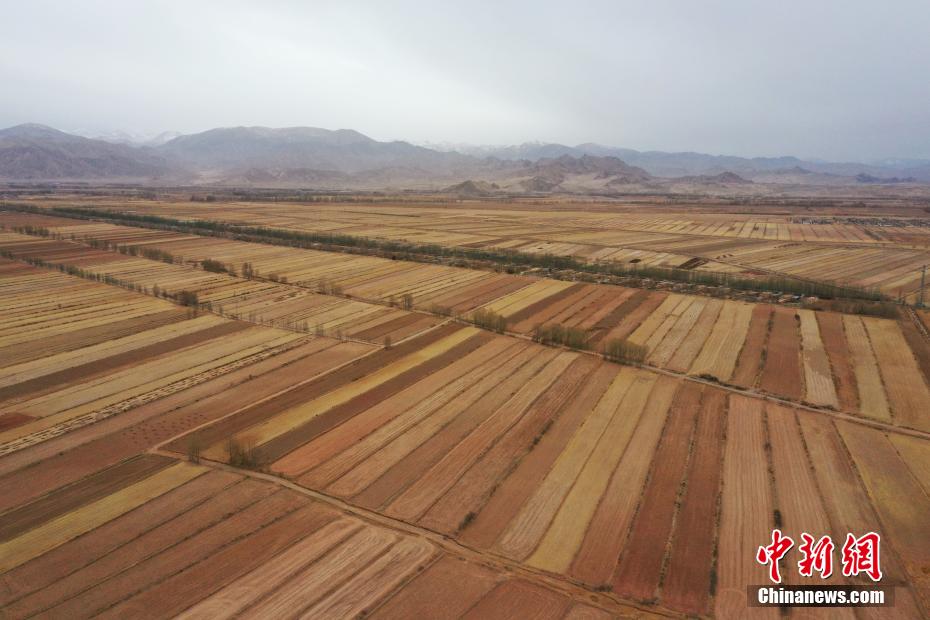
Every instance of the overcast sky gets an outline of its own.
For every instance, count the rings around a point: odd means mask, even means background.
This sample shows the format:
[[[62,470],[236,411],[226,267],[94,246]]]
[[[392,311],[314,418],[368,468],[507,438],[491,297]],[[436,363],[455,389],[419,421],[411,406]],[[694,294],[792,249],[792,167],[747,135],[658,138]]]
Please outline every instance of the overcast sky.
[[[269,2],[221,1],[91,1],[57,2],[0,0],[4,24],[0,38],[0,126],[36,121],[66,130],[121,130],[151,134],[166,130],[193,132],[219,126],[249,125],[354,128],[377,139],[490,144],[550,141],[574,144],[590,141],[639,149],[686,150],[739,155],[793,155],[858,161],[888,157],[930,157],[930,0],[699,0],[482,2],[396,1]]]

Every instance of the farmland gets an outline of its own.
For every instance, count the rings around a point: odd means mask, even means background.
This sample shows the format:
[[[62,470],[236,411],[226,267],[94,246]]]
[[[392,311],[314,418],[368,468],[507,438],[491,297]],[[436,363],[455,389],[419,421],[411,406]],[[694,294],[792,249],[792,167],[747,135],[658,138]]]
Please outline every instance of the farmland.
[[[688,382],[511,340],[463,335],[462,345],[445,338],[439,351],[389,388],[397,375],[374,373],[370,385],[339,387],[296,405],[271,403],[261,414],[251,411],[199,432],[207,457],[223,459],[227,436],[251,442],[269,470],[312,490],[461,541],[464,545],[634,601],[649,602],[686,613],[723,615],[744,605],[745,586],[753,583],[755,567],[745,548],[775,525],[774,518],[796,527],[828,526],[855,505],[871,524],[888,504],[908,501],[904,488],[892,498],[871,496],[887,489],[864,487],[852,473],[860,460],[869,461],[866,445],[888,441],[881,431]],[[900,530],[885,525],[884,534],[895,545],[925,547],[906,516]],[[918,470],[930,444],[914,439],[919,456],[902,453],[896,464],[904,476]],[[470,346],[443,367],[426,370],[450,346]],[[828,501],[821,500],[815,476],[832,477]],[[922,577],[904,567],[897,568],[898,583],[917,583]],[[775,451],[771,483],[765,458],[766,436]],[[910,609],[928,593],[917,587]],[[795,494],[812,505],[794,506]],[[715,594],[710,582],[712,572],[718,575]],[[741,522],[751,522],[757,534],[745,529]],[[183,438],[168,449],[183,450]],[[862,442],[846,441],[853,431]],[[740,507],[755,493],[759,499]]]
[[[2,373],[0,396],[3,412],[0,440],[5,447],[35,440],[115,414],[134,404],[159,398],[258,360],[302,345],[298,334],[228,320],[211,315],[195,316],[171,303],[5,260],[0,263],[3,272]]]
[[[63,241],[38,240],[13,233],[0,238],[0,243],[6,252],[21,259],[37,258],[47,263],[78,268],[91,275],[106,276],[126,285],[170,296],[186,291],[196,295],[199,303],[208,304],[220,314],[256,323],[330,335],[338,334],[370,342],[380,342],[387,338],[398,340],[433,326],[437,322],[430,317],[411,313],[401,309],[369,304],[351,299],[320,295],[304,286],[300,288],[277,282],[238,278],[226,273],[212,273],[172,263],[104,251]]]
[[[561,592],[451,554],[428,540],[372,524],[269,482],[157,457],[142,456],[109,473],[117,484],[111,492],[101,495],[88,485],[78,485],[84,504],[73,507],[55,503],[62,494],[52,494],[41,506],[25,505],[20,511],[33,529],[7,527],[3,533],[2,602],[5,618],[24,618],[34,616],[166,617],[205,618],[299,614],[308,617],[349,617],[378,607],[377,617],[403,617],[431,610],[435,592],[449,591],[448,606],[463,613],[472,608],[523,608],[529,599],[556,614],[593,612],[607,615]],[[468,588],[452,590],[452,585],[467,581]],[[145,468],[144,473],[129,472],[130,467]]]
[[[538,270],[520,273],[306,248],[54,215],[0,211],[0,602],[4,617],[553,617],[738,617],[747,613],[747,587],[765,580],[754,553],[776,526],[793,535],[881,532],[884,585],[896,585],[895,605],[876,617],[927,617],[930,606],[930,412],[930,353],[925,312],[900,309],[894,318],[822,308],[801,302],[753,303],[732,296],[559,279]],[[870,287],[908,273],[925,250],[918,231],[849,223],[797,223],[790,214],[736,217],[718,213],[637,212],[635,204],[585,209],[520,205],[354,205],[135,201],[136,213],[410,240],[452,247],[517,247],[526,251],[681,267],[701,254],[691,269],[797,273],[805,262]],[[606,359],[609,342],[641,352],[641,359]],[[566,346],[539,335],[554,326],[580,336]],[[758,258],[778,245],[788,262]],[[474,318],[478,310],[503,322],[499,329]],[[875,261],[874,276],[863,276],[858,261]],[[832,583],[868,584],[867,579],[834,576]],[[785,557],[783,571],[801,559],[796,547]],[[126,208],[127,202],[106,198],[101,205]]]
[[[620,339],[645,347],[647,365],[793,401],[930,432],[930,415],[919,405],[930,397],[930,347],[910,321],[797,309],[662,291],[650,291],[420,264],[154,231],[135,227],[11,213],[0,220],[7,227],[42,224],[56,234],[79,241],[41,239],[9,232],[0,237],[0,249],[22,258],[36,257],[52,263],[73,265],[150,289],[158,285],[164,291],[192,290],[222,314],[265,324],[380,343],[387,337],[396,342],[438,324],[446,315],[464,315],[479,306],[506,318],[509,332],[530,336],[539,326],[558,325],[583,331],[586,349],[601,350],[608,341]],[[81,241],[156,248],[186,262],[183,266],[89,248]],[[260,274],[273,273],[275,281],[237,277],[192,268],[207,259],[230,265],[250,264]],[[339,296],[318,293],[336,285]],[[401,309],[405,297],[414,313]]]
[[[905,295],[912,298],[919,283],[920,269],[930,258],[930,235],[927,228],[911,225],[921,213],[902,209],[897,217],[868,218],[869,212],[838,215],[826,208],[820,217],[809,209],[799,214],[785,207],[770,215],[707,213],[707,209],[644,208],[638,205],[559,204],[523,205],[518,202],[485,205],[480,202],[465,202],[460,205],[387,203],[371,209],[363,204],[309,204],[239,203],[131,202],[106,201],[93,206],[186,219],[206,219],[298,231],[340,234],[467,248],[509,249],[523,252],[577,257],[583,260],[728,273],[773,274],[878,288],[889,296]]]

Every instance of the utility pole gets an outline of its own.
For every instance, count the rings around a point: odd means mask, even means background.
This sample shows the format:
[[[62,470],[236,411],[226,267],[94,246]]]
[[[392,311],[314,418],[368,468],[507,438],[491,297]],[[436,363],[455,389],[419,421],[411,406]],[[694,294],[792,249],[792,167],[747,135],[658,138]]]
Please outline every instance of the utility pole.
[[[919,294],[918,304],[919,309],[924,307],[924,294],[925,280],[927,265],[922,266],[921,278],[920,289]]]

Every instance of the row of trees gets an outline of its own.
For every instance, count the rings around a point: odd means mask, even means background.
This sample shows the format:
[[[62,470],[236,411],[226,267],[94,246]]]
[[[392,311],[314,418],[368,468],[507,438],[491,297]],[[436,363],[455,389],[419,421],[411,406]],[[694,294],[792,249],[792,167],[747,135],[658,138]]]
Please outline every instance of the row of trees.
[[[878,289],[826,282],[810,281],[785,276],[743,277],[728,273],[664,267],[645,266],[639,263],[589,262],[577,260],[571,257],[519,252],[515,250],[449,247],[433,244],[378,239],[325,232],[310,232],[251,226],[207,220],[186,221],[160,216],[72,207],[53,207],[50,211],[62,215],[87,219],[107,219],[198,234],[208,234],[267,243],[275,243],[297,247],[314,247],[369,254],[373,253],[412,261],[441,258],[491,263],[503,270],[510,268],[540,268],[548,270],[565,270],[646,280],[660,280],[744,290],[765,291],[830,299],[885,300],[884,295]],[[16,208],[37,210],[29,205]]]
[[[536,326],[533,336],[534,340],[543,344],[558,345],[580,350],[587,350],[591,348],[591,332],[577,327],[556,324]],[[606,341],[601,348],[601,353],[605,358],[616,362],[634,364],[644,364],[648,351],[647,347],[624,339],[614,338]]]

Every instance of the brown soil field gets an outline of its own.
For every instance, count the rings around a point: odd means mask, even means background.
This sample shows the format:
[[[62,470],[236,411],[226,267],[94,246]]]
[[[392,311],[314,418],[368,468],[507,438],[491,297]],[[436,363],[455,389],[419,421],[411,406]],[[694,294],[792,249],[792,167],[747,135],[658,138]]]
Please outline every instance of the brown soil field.
[[[114,322],[104,326],[90,327],[43,339],[43,343],[41,348],[27,344],[11,345],[0,349],[0,359],[4,360],[4,366],[22,363],[50,356],[54,354],[73,350],[115,339],[147,329],[152,329],[173,323],[186,315],[183,309],[178,308],[165,310],[141,317]]]
[[[380,442],[400,434],[433,407],[444,407],[451,398],[472,386],[486,375],[484,366],[493,369],[499,359],[505,361],[516,347],[504,339],[488,339],[456,361],[412,384],[318,437],[311,447],[305,445],[290,452],[286,457],[275,462],[274,470],[286,476],[295,477],[314,470],[304,478],[309,485],[327,485],[370,454]],[[408,398],[417,400],[412,411],[403,411],[401,403],[409,403]]]
[[[387,399],[393,395],[413,385],[430,374],[450,364],[478,348],[492,337],[485,333],[479,333],[473,336],[407,371],[348,401],[329,409],[309,422],[262,445],[258,452],[263,461],[272,462],[297,447],[305,444],[322,433]]]
[[[123,546],[137,538],[141,532],[152,530],[171,522],[184,513],[209,501],[219,493],[240,481],[240,476],[223,472],[211,472],[173,490],[149,502],[146,510],[135,511],[101,526],[86,535],[23,564],[2,576],[3,589],[0,604],[5,606],[30,594],[51,586],[109,555],[116,555]]]
[[[576,554],[569,574],[595,587],[607,585],[611,580],[634,518],[660,436],[665,426],[670,405],[686,407],[688,403],[697,404],[698,392],[687,385],[680,387],[673,382],[660,379],[657,384],[657,393],[649,408],[642,417],[644,423],[638,426],[629,444],[630,448],[623,456],[605,492],[588,528],[588,532]]]
[[[199,558],[217,551],[237,538],[254,532],[306,504],[305,499],[280,491],[260,501],[256,501],[238,511],[232,516],[192,535],[188,538],[181,538],[181,542],[124,570],[105,580],[99,581],[95,579],[89,583],[91,587],[48,608],[48,614],[60,614],[72,617],[94,615],[104,610],[137,591],[139,583],[157,582],[192,565]],[[172,543],[177,540],[169,531],[165,534]]]
[[[708,518],[716,513],[720,490],[721,470],[723,462],[723,439],[726,427],[726,400],[722,392],[706,390],[696,427],[687,483],[676,520],[676,530],[662,587],[662,599],[666,605],[690,614],[707,614],[708,608],[715,538],[715,519]]]
[[[860,474],[874,506],[886,528],[885,533],[893,542],[901,559],[908,578],[922,606],[927,609],[930,602],[930,575],[925,569],[930,563],[930,547],[926,544],[930,537],[930,522],[919,515],[925,515],[930,508],[930,501],[893,446],[884,435],[847,422],[838,422],[837,426]]]
[[[711,333],[723,306],[722,302],[713,299],[708,301],[698,320],[670,360],[667,366],[670,370],[683,373],[687,372],[699,354],[705,342]]]
[[[621,323],[625,317],[633,311],[650,296],[648,291],[642,290],[634,290],[631,294],[624,297],[620,304],[615,307],[597,321],[592,328],[593,334],[590,340],[591,346],[596,347],[606,336],[608,332],[612,327]]]
[[[511,520],[536,486],[540,483],[575,431],[588,411],[593,408],[614,379],[615,371],[610,365],[602,364],[591,374],[591,378],[573,399],[532,451],[522,459],[514,472],[505,480],[471,524],[462,534],[462,540],[469,544],[482,547],[490,547],[501,533],[501,524]]]
[[[63,613],[84,617],[92,613],[109,618],[140,617],[231,617],[236,614],[262,615],[275,609],[303,610],[312,617],[345,617],[364,612],[389,617],[428,608],[438,600],[448,601],[443,608],[457,618],[474,608],[523,609],[528,593],[561,610],[578,607],[578,613],[612,614],[606,611],[575,604],[563,594],[544,585],[518,580],[500,570],[444,554],[424,540],[367,523],[267,482],[251,480],[226,472],[208,472],[161,496],[1,575],[4,615],[12,618]],[[625,613],[616,605],[614,613]]]
[[[0,466],[10,463],[7,473],[0,477],[0,508],[22,502],[145,450],[194,426],[214,419],[292,385],[294,376],[304,377],[316,374],[351,354],[357,345],[320,340],[264,362],[184,391],[175,396],[156,401],[127,413],[49,441],[47,448],[41,444],[32,450],[13,454],[0,460]],[[39,452],[38,460],[28,458],[30,452]],[[182,442],[179,450],[186,453],[187,445]],[[285,362],[284,372],[274,372]],[[27,477],[30,484],[22,484]]]
[[[499,539],[497,545],[501,552],[509,556],[523,559],[530,555],[544,535],[594,448],[615,416],[616,410],[635,379],[635,374],[625,369],[618,373],[604,395],[592,410],[589,418],[573,437],[549,473]]]
[[[903,435],[889,435],[889,438],[907,464],[912,473],[919,481],[925,490],[930,489],[930,455],[925,451],[923,442],[915,437]]]
[[[838,398],[840,409],[847,411],[859,411],[858,390],[855,374],[850,359],[850,353],[845,336],[842,315],[828,312],[820,312],[816,315],[819,323],[820,331],[829,359]]]
[[[539,355],[531,349],[524,350],[507,366],[512,368],[510,376],[492,374],[477,393],[464,399],[447,413],[455,417],[451,421],[441,420],[442,425],[438,429],[432,425],[418,428],[412,442],[418,446],[411,451],[408,446],[402,446],[396,452],[389,447],[392,466],[385,471],[380,466],[380,453],[372,460],[376,467],[367,467],[365,463],[361,464],[348,476],[348,480],[362,488],[365,480],[371,485],[356,494],[353,500],[366,507],[382,507],[438,463],[455,446],[482,424],[500,408],[501,398],[509,398],[544,365],[551,360],[551,355]],[[395,460],[398,451],[401,459]]]
[[[117,552],[111,552],[32,595],[20,599],[8,607],[11,614],[27,616],[53,607],[103,583],[118,577],[138,563],[154,557],[173,546],[176,541],[182,541],[214,526],[229,515],[245,510],[268,497],[274,490],[271,486],[245,482],[239,482],[211,498],[210,502],[197,505],[176,518],[160,525],[120,547]]]
[[[557,597],[538,586],[522,581],[512,581],[499,585],[461,617],[470,620],[499,619],[503,620],[524,614],[528,617],[554,620],[562,617],[566,610],[566,601]]]
[[[529,332],[537,325],[547,323],[558,314],[571,306],[591,292],[582,284],[575,284],[533,304],[508,317],[513,326],[513,330],[519,332]]]
[[[171,459],[149,455],[142,455],[107,470],[99,472],[64,489],[53,498],[45,497],[20,506],[3,514],[3,521],[0,525],[0,540],[8,540],[27,530],[48,520],[58,514],[84,505],[109,494],[116,488],[125,484],[141,480],[170,465]]]
[[[930,415],[925,404],[930,400],[930,392],[916,361],[899,330],[892,324],[868,317],[863,319],[871,340],[873,349],[878,360],[883,383],[896,422],[904,426],[930,431]]]
[[[755,387],[757,380],[765,359],[763,355],[768,337],[774,308],[766,305],[759,305],[754,308],[748,334],[738,359],[732,381],[736,385],[748,388]]]
[[[855,465],[834,424],[830,421],[818,416],[798,416],[805,442],[820,448],[809,453],[820,488],[829,488],[834,492],[822,494],[823,502],[830,520],[834,539],[839,541],[848,532],[873,531],[878,518],[861,483]],[[880,610],[889,617],[902,618],[917,617],[921,615],[913,590],[909,585],[900,558],[894,553],[886,554],[883,559],[884,582],[896,585],[896,601],[894,610]]]
[[[770,336],[766,349],[765,363],[759,386],[763,390],[782,397],[798,400],[802,397],[804,385],[801,369],[800,348],[800,337],[798,331],[798,320],[794,311],[778,308],[774,312]]]
[[[367,375],[374,370],[439,339],[455,328],[447,328],[432,331],[425,335],[398,345],[388,350],[382,350],[353,362],[336,375],[325,375],[307,382],[258,407],[251,408],[232,418],[198,433],[199,438],[203,445],[214,445],[234,433],[242,430],[255,423],[287,408],[328,392]],[[182,452],[186,447],[186,440],[180,440],[171,448]]]
[[[780,518],[783,526],[789,532],[830,532],[830,522],[820,497],[820,493],[801,436],[795,411],[776,405],[767,405],[766,410],[767,422],[772,449],[772,461],[774,469],[779,473],[775,478],[775,491]],[[788,551],[785,560],[786,573],[783,578],[785,583],[803,585],[807,580],[792,569],[803,556],[797,547]],[[856,612],[850,609],[822,610],[822,617],[855,618]],[[847,581],[838,570],[822,583],[841,585]]]
[[[621,555],[614,581],[614,590],[626,597],[638,600],[655,599],[664,555],[655,551],[666,547],[676,513],[675,508],[678,493],[689,462],[689,451],[699,408],[697,404],[680,406],[675,402],[669,413],[668,421],[656,451],[649,486],[643,496],[630,530],[628,541]]]
[[[329,515],[324,512],[320,514],[321,520],[325,524],[304,539],[263,565],[262,570],[246,574],[184,613],[186,617],[202,617],[231,616],[241,612],[258,601],[263,591],[279,587],[309,564],[313,563],[351,537],[359,533],[362,525],[347,519],[332,519],[333,515]]]
[[[810,310],[799,310],[802,341],[802,356],[805,381],[805,392],[804,401],[809,404],[837,409],[839,405],[830,363],[822,341],[816,314]]]
[[[228,322],[184,336],[166,340],[121,354],[108,357],[101,361],[88,363],[19,383],[0,388],[0,401],[11,399],[28,394],[33,397],[40,395],[59,387],[86,381],[113,371],[154,358],[173,351],[217,338],[232,337],[237,333],[249,327],[246,323]]]
[[[0,415],[0,432],[11,429],[34,420],[34,417],[16,413],[5,413]]]
[[[354,496],[370,485],[383,487],[385,481],[391,477],[384,472],[393,472],[395,468],[407,469],[418,458],[422,459],[426,454],[438,454],[435,448],[426,451],[425,446],[441,443],[440,437],[456,435],[460,438],[467,432],[476,427],[487,414],[480,406],[487,394],[502,383],[497,372],[520,368],[522,374],[527,356],[524,348],[509,347],[501,353],[487,360],[485,365],[468,373],[429,398],[420,402],[397,418],[397,424],[391,424],[370,433],[350,449],[345,450],[300,479],[302,484],[312,485],[316,484],[327,485],[330,492],[340,496]]]
[[[433,564],[386,604],[375,611],[372,617],[378,620],[404,620],[408,618],[459,618],[489,593],[496,584],[496,576],[491,570],[450,557],[446,557]],[[447,592],[448,596],[438,599],[436,592]]]
[[[721,504],[716,571],[717,583],[714,601],[714,614],[720,617],[733,617],[746,609],[746,586],[763,579],[752,551],[769,539],[774,522],[774,509],[768,469],[763,450],[765,442],[763,411],[763,403],[744,397],[731,397],[729,407],[723,473],[723,495]],[[779,616],[775,609],[759,611],[756,615],[775,618]]]
[[[650,294],[638,305],[623,316],[617,326],[609,330],[605,335],[603,339],[605,341],[615,338],[626,339],[645,318],[652,314],[655,309],[663,302],[666,296],[663,294]]]
[[[647,402],[654,397],[655,377],[642,376],[636,378],[625,394],[615,414],[579,473],[572,487],[533,554],[527,560],[528,564],[546,569],[552,572],[565,572],[570,567],[578,549],[587,535],[599,535],[597,531],[589,532],[587,527],[597,511],[598,501],[606,491],[611,477],[623,456],[643,415],[652,415],[652,411],[647,410]]]
[[[395,498],[385,510],[385,514],[402,519],[410,519],[422,514],[440,497],[454,485],[464,469],[471,466],[491,445],[520,420],[545,387],[568,368],[577,358],[576,354],[562,353],[554,359],[535,376],[526,383],[521,390],[505,403],[498,414],[481,424],[451,451],[424,476]]]
[[[503,478],[525,455],[548,429],[563,408],[576,393],[597,363],[592,360],[579,358],[543,392],[517,423],[509,429],[453,487],[425,513],[418,522],[429,529],[450,534],[457,531],[468,513],[477,513]]]
[[[264,564],[293,546],[305,532],[315,530],[337,517],[333,510],[318,505],[308,505],[266,525],[249,537],[237,540],[206,559],[148,589],[135,594],[102,614],[110,618],[143,617],[156,611],[158,615],[173,616],[182,612],[194,601],[208,594],[220,584],[236,579],[251,570],[261,569]]]
[[[930,345],[920,331],[917,325],[912,321],[904,319],[899,322],[901,332],[914,355],[918,363],[925,382],[930,383]]]

